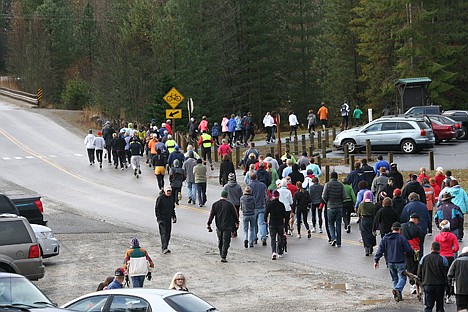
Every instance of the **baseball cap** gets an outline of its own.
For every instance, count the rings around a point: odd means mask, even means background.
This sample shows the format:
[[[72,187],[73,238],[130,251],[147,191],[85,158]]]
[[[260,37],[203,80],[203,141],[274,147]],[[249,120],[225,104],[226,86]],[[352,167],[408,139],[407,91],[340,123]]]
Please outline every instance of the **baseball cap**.
[[[126,276],[125,275],[124,270],[122,268],[118,268],[115,270],[115,274],[113,275],[120,277]]]

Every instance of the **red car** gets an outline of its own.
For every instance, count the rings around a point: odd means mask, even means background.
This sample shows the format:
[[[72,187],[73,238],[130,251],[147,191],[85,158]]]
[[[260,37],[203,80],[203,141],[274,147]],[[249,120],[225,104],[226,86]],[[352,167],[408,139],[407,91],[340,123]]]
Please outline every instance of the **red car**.
[[[436,144],[438,144],[443,141],[448,141],[457,138],[457,132],[454,126],[453,125],[445,124],[437,120],[431,119],[431,122]]]

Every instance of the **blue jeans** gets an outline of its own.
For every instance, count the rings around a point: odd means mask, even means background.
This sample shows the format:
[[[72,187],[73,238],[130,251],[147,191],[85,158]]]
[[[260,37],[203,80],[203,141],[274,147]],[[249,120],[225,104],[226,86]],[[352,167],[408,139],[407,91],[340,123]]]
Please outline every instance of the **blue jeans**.
[[[142,288],[144,283],[145,277],[145,275],[140,275],[142,276],[132,276],[130,277],[132,282],[132,287],[135,288]]]
[[[267,229],[264,218],[264,209],[255,209],[255,221],[256,219],[255,225],[256,225],[254,230],[255,236],[256,237],[257,237],[257,233],[260,232],[260,238],[263,242],[265,240],[266,242]]]
[[[406,265],[403,261],[403,263],[388,263],[387,265],[390,272],[391,278],[392,278],[393,288],[401,292],[402,292],[404,287],[406,283],[406,276],[402,274],[406,269]]]
[[[196,201],[196,194],[195,183],[191,182],[187,182],[187,187],[189,200],[190,198],[194,204]]]
[[[328,222],[328,226],[330,234],[331,240],[336,240],[337,244],[337,246],[341,246],[341,234],[342,212],[342,208],[328,208],[327,210]]]
[[[250,215],[248,216],[243,216],[243,224],[244,236],[244,240],[248,240],[249,245],[252,245],[256,235],[255,228],[255,215]],[[250,236],[249,233],[249,228],[250,230]]]

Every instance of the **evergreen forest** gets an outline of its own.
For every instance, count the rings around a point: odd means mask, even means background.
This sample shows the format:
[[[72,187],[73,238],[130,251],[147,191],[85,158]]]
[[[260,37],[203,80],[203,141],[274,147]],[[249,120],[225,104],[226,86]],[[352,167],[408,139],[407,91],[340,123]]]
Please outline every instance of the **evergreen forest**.
[[[338,115],[340,106],[346,99],[352,109],[358,104],[363,108],[372,108],[379,112],[387,105],[396,110],[400,98],[394,84],[399,78],[428,77],[433,79],[429,89],[432,103],[442,105],[444,109],[467,108],[468,90],[468,0],[148,0],[0,0],[0,74],[17,77],[23,91],[34,93],[42,87],[44,103],[49,106],[67,109],[97,108],[106,116],[117,118],[123,114],[130,120],[164,119],[168,105],[161,99],[174,86],[187,98],[193,98],[195,116],[205,115],[218,120],[224,114],[251,111],[259,124],[266,111],[295,111],[303,124],[309,108],[317,110],[323,100],[334,115]],[[178,108],[183,108],[184,121],[187,113],[185,100]]]

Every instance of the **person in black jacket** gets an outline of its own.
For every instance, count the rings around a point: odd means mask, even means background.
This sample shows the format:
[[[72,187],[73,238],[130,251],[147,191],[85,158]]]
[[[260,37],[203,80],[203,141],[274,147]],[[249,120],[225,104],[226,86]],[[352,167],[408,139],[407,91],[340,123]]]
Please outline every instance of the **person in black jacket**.
[[[120,133],[117,138],[114,145],[114,148],[116,152],[118,159],[120,163],[121,170],[124,170],[124,167],[127,168],[125,150],[126,142],[122,133]],[[116,161],[115,163],[115,169],[119,168],[118,167],[118,165]]]
[[[368,161],[366,158],[362,158],[364,159],[361,159],[361,168],[363,171],[365,176],[365,180],[370,187],[376,175],[374,168],[368,165]]]
[[[424,290],[424,303],[425,307],[424,311],[432,311],[436,304],[436,311],[444,311],[444,295],[445,285],[447,284],[447,280],[445,272],[448,265],[448,262],[446,258],[440,255],[440,242],[433,242],[431,245],[431,253],[422,257],[418,271],[418,275],[422,282]]]
[[[226,259],[231,240],[231,236],[232,232],[236,229],[238,220],[235,208],[233,204],[227,200],[228,192],[224,190],[221,193],[221,199],[213,203],[210,214],[207,224],[207,230],[212,233],[211,224],[214,218],[215,218],[216,227],[218,239],[218,246],[221,258],[221,262],[227,262],[227,259]]]
[[[380,230],[381,239],[385,234],[390,233],[392,224],[399,221],[399,217],[396,211],[392,205],[392,201],[389,197],[385,197],[382,202],[382,208],[378,210],[374,218],[373,225],[373,231]]]
[[[156,201],[155,208],[155,214],[159,227],[160,236],[161,242],[161,246],[163,254],[166,254],[171,252],[168,248],[169,241],[171,236],[172,223],[176,223],[175,207],[174,200],[172,196],[172,189],[169,185],[164,188],[164,193],[159,196]]]
[[[176,159],[175,159],[173,163],[173,167],[171,167],[170,172],[169,178],[171,187],[172,187],[172,194],[174,201],[178,206],[179,204],[179,192],[181,195],[181,193],[183,182],[186,178],[186,175],[184,170],[181,166],[180,160]]]
[[[222,186],[226,185],[228,181],[228,177],[230,173],[235,173],[235,169],[233,164],[228,155],[224,155],[222,161],[220,165],[219,182]]]
[[[294,186],[299,181],[302,183],[304,180],[304,176],[299,170],[299,165],[297,164],[293,164],[291,174],[290,172],[288,176],[291,178],[291,182]]]
[[[402,174],[398,171],[396,163],[391,163],[390,165],[390,169],[388,173],[388,177],[391,178],[393,178],[394,182],[393,186],[400,189],[403,187],[403,183],[404,183]]]
[[[454,282],[454,291],[456,298],[457,311],[460,311],[464,309],[468,309],[468,246],[463,248],[461,253],[457,259],[455,259],[449,269],[448,278],[450,283]]]
[[[302,238],[300,233],[301,229],[301,223],[303,223],[308,233],[308,238],[311,238],[311,233],[307,219],[308,219],[308,211],[309,205],[311,201],[310,197],[309,192],[302,187],[302,184],[299,180],[296,184],[297,190],[294,196],[293,203],[293,207],[295,208],[295,212],[297,227],[297,238]]]
[[[270,236],[271,238],[272,260],[275,260],[283,255],[284,245],[283,246],[284,232],[284,228],[286,221],[285,216],[286,212],[285,207],[283,203],[279,201],[279,193],[277,189],[272,192],[272,199],[266,206],[264,218],[264,222],[269,225]]]
[[[421,184],[417,181],[418,177],[417,175],[413,174],[411,176],[411,180],[406,184],[402,192],[402,197],[406,200],[408,201],[408,196],[413,192],[417,193],[419,196],[419,201],[425,204],[426,204],[426,197],[424,189]]]

